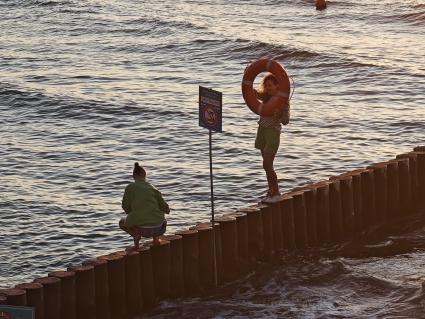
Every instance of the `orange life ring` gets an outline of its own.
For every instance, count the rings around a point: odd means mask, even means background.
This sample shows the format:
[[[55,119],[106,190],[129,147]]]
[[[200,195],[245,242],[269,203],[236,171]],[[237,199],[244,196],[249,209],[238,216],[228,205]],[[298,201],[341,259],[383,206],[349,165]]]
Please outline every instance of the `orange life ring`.
[[[248,107],[256,114],[266,116],[272,116],[276,109],[280,108],[285,101],[289,98],[290,92],[290,82],[287,74],[281,65],[276,61],[272,59],[259,59],[246,67],[242,82],[242,91],[243,97]],[[256,94],[253,87],[253,83],[257,75],[263,72],[270,72],[276,77],[279,83],[279,88],[278,99],[274,99],[267,102],[263,103],[257,99]]]

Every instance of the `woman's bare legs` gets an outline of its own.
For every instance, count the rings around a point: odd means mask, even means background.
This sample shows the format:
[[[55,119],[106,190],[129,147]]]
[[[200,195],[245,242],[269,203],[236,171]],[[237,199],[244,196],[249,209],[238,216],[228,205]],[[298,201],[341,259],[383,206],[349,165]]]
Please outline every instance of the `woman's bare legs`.
[[[134,234],[136,235],[132,235],[134,243],[134,248],[135,250],[139,249],[139,244],[141,237],[141,235],[139,234]]]
[[[274,170],[273,164],[276,153],[269,153],[262,150],[261,149],[261,153],[263,158],[263,167],[266,173],[267,181],[268,181],[269,189],[271,193],[270,195],[272,196],[280,193],[278,184],[277,175],[275,171]]]
[[[134,242],[134,246],[131,248],[136,250],[139,249],[139,244],[141,237],[140,231],[137,228],[133,227],[128,227],[124,226],[124,222],[122,221],[119,222],[119,227],[124,231],[130,235],[132,236]]]

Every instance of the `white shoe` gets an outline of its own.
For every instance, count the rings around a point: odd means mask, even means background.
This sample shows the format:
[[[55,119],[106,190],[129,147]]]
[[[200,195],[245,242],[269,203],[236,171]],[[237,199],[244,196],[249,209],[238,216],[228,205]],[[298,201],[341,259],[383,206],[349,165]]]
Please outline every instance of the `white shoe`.
[[[280,201],[281,199],[281,195],[279,194],[277,194],[272,196],[268,196],[263,200],[261,201],[264,203],[276,203]]]

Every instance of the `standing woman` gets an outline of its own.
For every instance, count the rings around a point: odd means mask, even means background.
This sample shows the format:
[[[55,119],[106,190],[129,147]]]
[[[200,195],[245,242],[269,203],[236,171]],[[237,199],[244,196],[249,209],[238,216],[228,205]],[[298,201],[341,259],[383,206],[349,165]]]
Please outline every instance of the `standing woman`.
[[[289,123],[290,111],[289,101],[287,98],[278,110],[276,110],[273,116],[260,116],[258,123],[259,125],[255,142],[255,148],[259,149],[261,152],[263,160],[263,167],[265,171],[268,183],[268,189],[266,197],[262,201],[266,203],[272,203],[280,201],[280,194],[277,176],[273,165],[276,154],[279,148],[280,143],[281,125],[286,125]],[[260,82],[260,86],[256,91],[257,98],[261,100],[265,103],[278,98],[278,93],[279,83],[276,77],[272,73],[267,73]]]
[[[165,233],[167,222],[164,214],[168,214],[170,210],[168,205],[164,200],[161,193],[146,180],[146,170],[136,162],[134,165],[133,174],[134,182],[129,184],[126,188],[122,201],[122,207],[127,216],[122,218],[119,223],[119,227],[133,237],[134,243],[133,249],[138,249],[141,237],[149,238],[153,238],[153,244],[160,244],[159,237]]]

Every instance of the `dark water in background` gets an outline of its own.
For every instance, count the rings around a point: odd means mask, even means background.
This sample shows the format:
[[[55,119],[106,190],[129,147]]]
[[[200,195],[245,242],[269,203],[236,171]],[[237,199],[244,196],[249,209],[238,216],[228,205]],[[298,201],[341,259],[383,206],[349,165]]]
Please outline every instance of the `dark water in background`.
[[[197,92],[199,84],[224,92],[224,134],[214,135],[215,179],[218,212],[226,212],[253,203],[266,189],[259,153],[253,148],[257,118],[244,106],[240,91],[241,76],[247,63],[261,57],[277,58],[295,79],[296,89],[292,104],[292,124],[285,128],[276,164],[281,186],[285,190],[374,162],[384,160],[424,143],[425,115],[425,1],[332,1],[325,12],[316,12],[311,1],[190,1],[107,1],[62,1],[0,0],[0,286],[8,286],[125,246],[130,240],[117,229],[122,192],[130,177],[133,161],[138,160],[146,166],[151,182],[161,189],[173,210],[169,218],[170,232],[206,219],[209,213],[208,147],[207,132],[197,126]],[[203,307],[191,300],[185,302],[187,308],[206,318],[219,314],[223,317],[279,317],[386,316],[396,313],[408,317],[418,317],[425,255],[422,247],[416,248],[425,235],[425,228],[411,233],[407,252],[396,249],[386,257],[296,256],[285,259],[280,265],[263,266],[267,271],[219,294],[201,299]],[[171,312],[178,304],[161,304]]]

